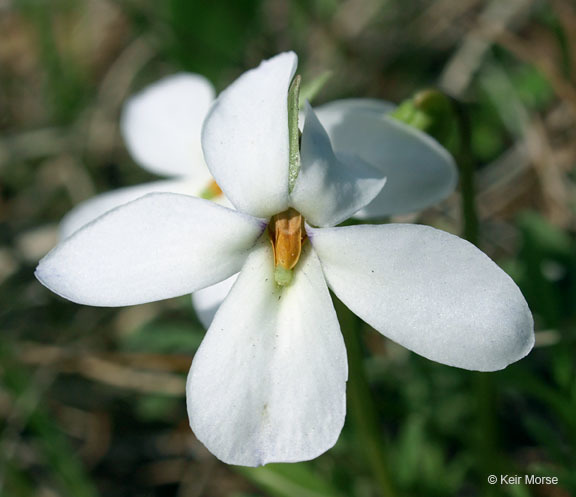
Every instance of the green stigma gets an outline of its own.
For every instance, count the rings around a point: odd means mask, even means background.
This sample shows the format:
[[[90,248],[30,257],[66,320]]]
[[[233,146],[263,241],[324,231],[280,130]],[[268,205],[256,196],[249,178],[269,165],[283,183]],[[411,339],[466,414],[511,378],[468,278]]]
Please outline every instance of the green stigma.
[[[274,274],[274,278],[277,285],[283,287],[288,285],[291,283],[293,276],[293,271],[285,268],[281,266],[276,266]]]

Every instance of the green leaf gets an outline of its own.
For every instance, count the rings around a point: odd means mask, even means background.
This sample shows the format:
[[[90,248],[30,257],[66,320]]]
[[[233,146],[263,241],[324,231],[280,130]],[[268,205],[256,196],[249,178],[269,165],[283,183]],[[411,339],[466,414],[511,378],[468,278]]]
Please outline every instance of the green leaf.
[[[311,81],[305,84],[301,85],[299,100],[299,106],[301,109],[306,101],[312,101],[316,96],[322,89],[327,82],[333,75],[333,71],[328,70],[323,73]]]
[[[274,497],[339,497],[341,494],[326,480],[313,471],[310,465],[306,463],[297,463],[293,464],[269,464],[265,466],[257,468],[239,467],[234,467],[234,469],[255,484],[262,488]]]

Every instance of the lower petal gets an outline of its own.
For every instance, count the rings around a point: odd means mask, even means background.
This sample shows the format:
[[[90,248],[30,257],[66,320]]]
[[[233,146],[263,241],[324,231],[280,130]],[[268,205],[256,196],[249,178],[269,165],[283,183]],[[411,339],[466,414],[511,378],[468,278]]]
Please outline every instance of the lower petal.
[[[291,285],[280,290],[275,284],[273,274],[273,253],[268,243],[263,241],[248,259],[230,293],[220,308],[192,364],[187,385],[187,399],[191,428],[208,449],[220,459],[230,464],[257,466],[272,462],[292,462],[312,459],[332,447],[339,436],[345,417],[345,385],[347,377],[346,352],[335,313],[318,259],[308,244],[298,265]]]
[[[509,276],[475,246],[455,236],[426,226],[391,224],[375,226],[359,226],[325,229],[308,229],[310,240],[319,257],[330,288],[355,313],[381,333],[409,349],[434,361],[467,369],[486,371],[501,369],[525,356],[534,344],[533,321],[529,308],[519,289]]]

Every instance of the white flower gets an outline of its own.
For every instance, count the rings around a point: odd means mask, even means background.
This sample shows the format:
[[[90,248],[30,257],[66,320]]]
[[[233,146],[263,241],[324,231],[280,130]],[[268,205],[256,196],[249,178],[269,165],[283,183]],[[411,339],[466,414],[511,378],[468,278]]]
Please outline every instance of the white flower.
[[[237,211],[201,199],[170,193],[151,194],[115,209],[74,234],[44,258],[37,269],[38,280],[65,298],[82,304],[106,306],[131,305],[185,294],[213,285],[240,271],[239,276],[215,317],[193,361],[187,384],[188,413],[193,431],[212,453],[227,463],[254,466],[275,461],[299,461],[314,458],[334,445],[345,418],[346,353],[328,288],[355,313],[385,336],[430,359],[457,367],[485,371],[501,369],[527,354],[533,345],[533,319],[521,292],[511,279],[477,248],[462,239],[430,227],[398,224],[332,227],[374,200],[384,184],[381,174],[357,157],[333,153],[328,136],[309,106],[300,147],[301,168],[293,189],[289,191],[287,93],[298,61],[293,53],[283,53],[244,74],[218,97],[203,125],[202,144],[208,168]],[[282,287],[274,281],[292,267],[292,282]]]
[[[120,128],[128,149],[135,161],[150,172],[175,179],[152,182],[124,188],[101,194],[78,205],[64,217],[60,229],[61,238],[65,239],[80,228],[112,209],[153,192],[169,192],[199,196],[208,195],[219,204],[231,207],[212,178],[203,159],[200,140],[200,130],[205,117],[214,99],[214,87],[201,74],[179,73],[165,78],[149,86],[129,99],[123,110]],[[434,204],[448,196],[455,188],[457,176],[455,167],[449,153],[427,135],[386,116],[395,108],[391,103],[373,99],[345,99],[324,104],[316,109],[317,115],[339,152],[356,155],[378,168],[392,186],[379,195],[367,206],[355,214],[356,218],[367,219],[417,211]],[[236,275],[222,282],[193,293],[192,302],[201,323],[208,328],[218,308],[234,283]]]

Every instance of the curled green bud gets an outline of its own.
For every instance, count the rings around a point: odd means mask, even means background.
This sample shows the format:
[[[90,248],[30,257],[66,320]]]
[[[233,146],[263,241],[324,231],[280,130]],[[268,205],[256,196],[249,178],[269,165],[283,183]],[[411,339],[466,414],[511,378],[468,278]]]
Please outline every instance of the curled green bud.
[[[427,89],[417,93],[411,98],[404,101],[389,115],[394,118],[426,133],[437,139],[441,143],[446,143],[452,131],[454,122],[454,109],[451,100],[445,95],[437,90]]]

